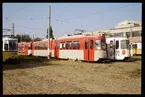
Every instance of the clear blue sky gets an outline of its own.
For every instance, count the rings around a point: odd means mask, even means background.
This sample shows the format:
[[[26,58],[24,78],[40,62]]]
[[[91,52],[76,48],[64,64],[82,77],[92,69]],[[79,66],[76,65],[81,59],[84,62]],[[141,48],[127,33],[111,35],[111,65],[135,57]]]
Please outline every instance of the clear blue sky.
[[[70,34],[74,32],[75,29],[83,29],[87,31],[105,30],[110,28],[114,28],[117,24],[118,23],[127,20],[142,20],[142,4],[140,3],[3,3],[3,28],[12,28],[12,24],[14,21],[15,25],[15,32],[16,34],[20,34],[24,33],[29,35],[32,36],[32,32],[34,33],[35,37],[40,37],[42,38],[46,36],[46,30],[48,26],[48,18],[47,20],[48,14],[48,6],[51,5],[51,11],[52,11],[51,15],[52,17],[51,24],[54,31],[54,36],[62,36],[66,34]],[[55,20],[58,19],[62,21]]]

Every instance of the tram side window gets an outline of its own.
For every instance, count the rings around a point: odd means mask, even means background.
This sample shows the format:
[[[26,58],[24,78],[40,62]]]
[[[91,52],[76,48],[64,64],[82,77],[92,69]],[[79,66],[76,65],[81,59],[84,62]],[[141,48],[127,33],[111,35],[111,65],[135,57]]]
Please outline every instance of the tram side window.
[[[93,49],[94,47],[94,41],[92,39],[90,42],[90,49]]]
[[[43,50],[43,44],[40,44],[40,49]]]
[[[40,51],[42,48],[42,44],[40,44],[39,47]]]
[[[96,40],[96,49],[101,49],[101,40]]]
[[[78,41],[74,41],[73,44],[73,49],[80,49],[80,42]]]
[[[119,41],[117,39],[116,44],[116,49],[119,49]]]
[[[55,49],[59,49],[59,43],[57,41],[55,44]]]
[[[16,50],[16,42],[12,41],[14,42],[10,41],[9,44],[9,50]]]
[[[65,49],[65,44],[66,43],[62,42],[60,44],[60,49]]]
[[[44,50],[44,45],[42,44],[40,45],[42,50]]]
[[[8,50],[8,44],[4,44],[4,49],[7,50]]]
[[[41,44],[39,44],[39,49],[41,49]]]
[[[45,46],[45,50],[47,50],[48,44],[45,43],[44,46]]]
[[[110,48],[113,48],[113,41],[111,39],[110,44]]]
[[[133,44],[132,48],[133,46],[133,49],[137,49],[137,44]]]
[[[17,50],[17,46],[16,42],[12,42],[13,48],[13,50]]]
[[[70,46],[68,41],[67,43],[66,41],[66,49],[69,49],[69,45]]]
[[[32,42],[29,47],[28,48],[28,49],[32,49]]]
[[[37,43],[36,45],[36,49],[38,50],[39,49],[39,45]]]
[[[129,44],[129,40],[126,40],[127,49],[130,49]]]
[[[39,44],[37,44],[37,50],[39,50],[40,46],[39,48]]]
[[[63,43],[62,46],[63,49],[65,49],[65,43]]]
[[[121,40],[121,49],[127,49],[127,44],[126,40]]]
[[[66,49],[70,49],[71,47],[71,41],[67,41],[66,44]]]
[[[37,44],[35,44],[35,50],[39,49],[38,48]]]
[[[80,42],[77,43],[78,47],[77,45],[78,48],[76,49],[80,49]]]
[[[88,43],[89,42],[85,41],[85,49],[88,49]]]
[[[12,42],[9,42],[9,50],[12,50],[13,47]]]

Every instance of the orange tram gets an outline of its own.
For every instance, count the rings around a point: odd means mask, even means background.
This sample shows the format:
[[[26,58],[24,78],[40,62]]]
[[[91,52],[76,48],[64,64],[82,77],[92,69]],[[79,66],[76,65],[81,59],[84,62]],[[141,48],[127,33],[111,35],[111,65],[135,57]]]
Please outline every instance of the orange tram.
[[[99,36],[95,36],[79,35],[75,35],[73,36],[68,36],[60,37],[56,39],[50,40],[49,43],[49,49],[48,48],[48,39],[40,41],[32,42],[24,42],[18,43],[18,52],[20,55],[31,56],[35,56],[48,57],[48,56],[59,59],[69,59],[85,61],[94,62],[101,60],[105,60],[108,59],[108,51],[107,47],[108,45],[106,41],[106,39],[104,35]],[[48,54],[48,49],[49,51],[49,53]],[[118,59],[113,59],[116,60]]]

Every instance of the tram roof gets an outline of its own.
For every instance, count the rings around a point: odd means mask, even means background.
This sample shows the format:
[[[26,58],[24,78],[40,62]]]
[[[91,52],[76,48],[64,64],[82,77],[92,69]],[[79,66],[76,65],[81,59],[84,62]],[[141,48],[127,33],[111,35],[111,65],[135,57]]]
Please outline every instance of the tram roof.
[[[102,36],[98,36],[86,35],[73,35],[71,36],[66,36],[55,38],[58,39],[67,39],[76,38],[89,37],[100,37]]]
[[[16,38],[9,37],[7,36],[3,36],[3,40],[19,40]]]
[[[129,39],[127,37],[121,36],[114,36],[112,37],[106,37],[106,39],[116,39],[120,40],[125,39]]]

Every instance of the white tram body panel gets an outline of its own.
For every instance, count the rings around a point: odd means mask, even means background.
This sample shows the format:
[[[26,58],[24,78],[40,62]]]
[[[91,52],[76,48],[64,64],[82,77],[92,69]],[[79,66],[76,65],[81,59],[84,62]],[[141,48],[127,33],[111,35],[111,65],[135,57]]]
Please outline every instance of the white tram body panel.
[[[129,39],[125,37],[107,37],[106,39],[107,47],[107,51],[108,59],[113,60],[125,60],[123,59],[127,58],[131,57],[129,46]]]

